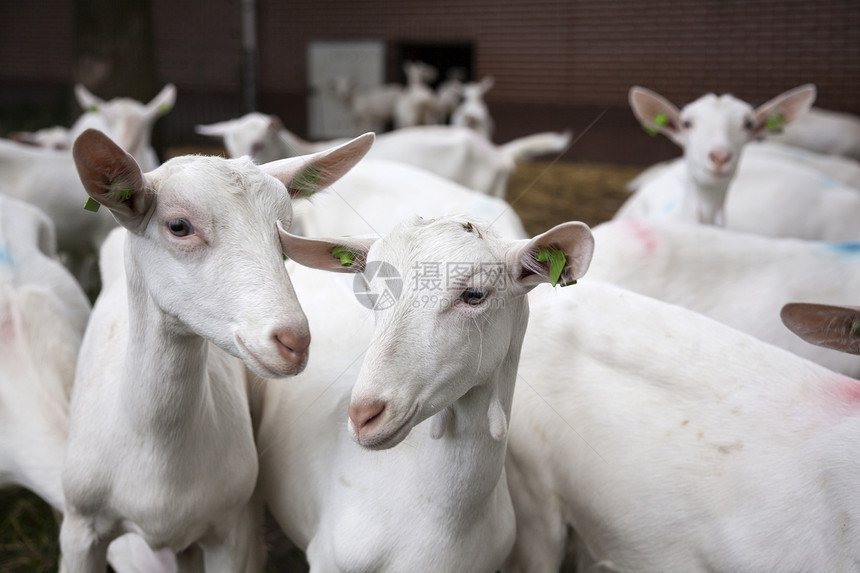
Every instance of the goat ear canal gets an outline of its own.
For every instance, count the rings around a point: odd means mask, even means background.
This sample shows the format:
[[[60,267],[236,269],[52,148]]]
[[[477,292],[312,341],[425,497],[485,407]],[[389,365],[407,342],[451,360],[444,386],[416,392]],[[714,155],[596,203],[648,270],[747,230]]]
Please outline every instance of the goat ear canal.
[[[447,430],[453,417],[453,413],[450,407],[446,407],[431,418],[430,431],[430,435],[431,439],[437,440],[443,437]]]
[[[506,438],[508,427],[508,420],[498,396],[495,393],[491,399],[488,411],[489,425],[490,433],[493,439],[499,441]]]

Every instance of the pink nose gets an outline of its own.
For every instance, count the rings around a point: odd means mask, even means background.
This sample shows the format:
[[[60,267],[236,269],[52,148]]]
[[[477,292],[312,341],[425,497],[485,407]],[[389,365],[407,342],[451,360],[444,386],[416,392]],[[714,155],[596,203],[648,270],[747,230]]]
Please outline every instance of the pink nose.
[[[272,340],[274,341],[280,355],[288,362],[295,364],[299,364],[306,359],[311,338],[309,333],[298,333],[293,330],[283,329],[279,329],[272,332]]]
[[[731,160],[733,156],[731,152],[727,150],[714,150],[709,153],[709,159],[713,162],[715,166],[722,167],[727,164]]]
[[[348,415],[353,424],[356,433],[360,433],[363,430],[367,431],[379,424],[382,419],[382,414],[386,407],[386,402],[379,400],[365,402],[351,402],[348,408]]]

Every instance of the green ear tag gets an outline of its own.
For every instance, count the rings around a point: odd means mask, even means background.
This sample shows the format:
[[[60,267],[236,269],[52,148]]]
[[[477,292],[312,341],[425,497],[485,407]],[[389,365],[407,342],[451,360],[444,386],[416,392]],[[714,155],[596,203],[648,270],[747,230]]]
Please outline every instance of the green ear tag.
[[[88,211],[94,212],[98,212],[99,208],[100,208],[100,204],[91,197],[88,197],[84,205],[84,209]]]
[[[554,247],[544,247],[537,250],[534,256],[536,261],[549,263],[549,276],[552,287],[556,286],[566,263],[566,257],[562,251]]]
[[[157,110],[160,115],[164,115],[168,113],[171,109],[167,104],[163,103],[157,107]]]
[[[86,111],[89,113],[97,112],[98,111],[98,107],[95,105],[90,105],[87,109]]]
[[[665,114],[661,113],[656,113],[653,119],[653,123],[658,126],[662,127],[668,124],[668,118]],[[658,130],[646,124],[642,124],[642,128],[647,133],[652,136],[657,136]]]
[[[340,260],[341,265],[347,267],[352,265],[354,261],[354,253],[345,247],[340,246],[333,249],[331,253],[333,257]]]
[[[769,115],[764,124],[766,130],[771,133],[776,134],[782,133],[784,125],[787,123],[784,115],[780,111],[775,111]]]
[[[295,190],[302,195],[308,197],[312,195],[317,188],[319,179],[321,175],[321,170],[315,166],[310,166],[294,178],[290,183],[289,187]]]
[[[129,189],[120,189],[115,191],[116,194],[123,200],[128,200],[130,199],[132,195],[132,191]]]

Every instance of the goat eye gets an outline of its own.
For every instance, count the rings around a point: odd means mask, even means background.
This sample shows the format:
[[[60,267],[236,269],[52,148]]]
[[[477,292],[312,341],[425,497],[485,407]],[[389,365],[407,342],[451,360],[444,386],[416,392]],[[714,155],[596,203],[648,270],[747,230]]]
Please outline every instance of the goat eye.
[[[169,230],[174,236],[183,237],[192,234],[193,228],[190,222],[185,219],[175,219],[168,222],[167,225]]]
[[[692,126],[693,125],[691,120],[684,120],[682,124],[682,127],[685,129],[690,129]]]
[[[486,291],[474,288],[469,288],[464,290],[460,297],[460,300],[472,306],[476,306],[480,304],[486,297],[488,293]]]
[[[744,123],[744,129],[748,131],[752,131],[754,126],[752,120],[750,119],[746,119]]]

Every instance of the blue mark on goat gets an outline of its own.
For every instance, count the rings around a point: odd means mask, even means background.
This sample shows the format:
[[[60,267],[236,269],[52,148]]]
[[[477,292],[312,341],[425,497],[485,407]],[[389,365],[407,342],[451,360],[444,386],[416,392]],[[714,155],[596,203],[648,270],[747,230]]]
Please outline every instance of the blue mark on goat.
[[[681,201],[681,197],[676,197],[663,205],[659,212],[660,216],[666,216],[672,214],[677,208]]]
[[[826,247],[831,250],[848,255],[860,254],[860,241],[850,241],[852,242],[829,243],[826,244]]]
[[[0,241],[0,266],[14,267],[13,257],[7,248],[7,246],[4,241]]]

